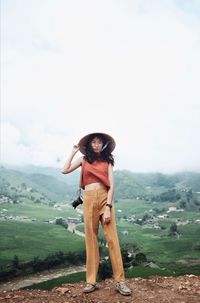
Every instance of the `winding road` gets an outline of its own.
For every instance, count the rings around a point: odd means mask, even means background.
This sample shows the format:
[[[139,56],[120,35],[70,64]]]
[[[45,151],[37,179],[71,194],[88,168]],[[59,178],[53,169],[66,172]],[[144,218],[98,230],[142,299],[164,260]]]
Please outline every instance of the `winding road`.
[[[0,291],[15,290],[25,287],[30,286],[34,284],[47,281],[56,278],[68,275],[74,273],[86,271],[86,270],[85,266],[71,266],[67,268],[57,269],[53,269],[48,271],[44,271],[40,273],[33,274],[28,276],[22,277],[13,278],[13,279],[7,282],[0,283]]]

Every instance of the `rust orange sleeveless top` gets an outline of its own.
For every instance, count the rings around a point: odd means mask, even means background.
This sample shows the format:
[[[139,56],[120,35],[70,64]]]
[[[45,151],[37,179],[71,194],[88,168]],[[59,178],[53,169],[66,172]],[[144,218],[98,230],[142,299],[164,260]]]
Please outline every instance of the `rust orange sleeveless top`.
[[[83,162],[81,175],[80,186],[83,190],[84,189],[86,185],[99,182],[104,184],[107,188],[110,188],[110,184],[108,176],[108,168],[109,164],[107,162],[101,161],[103,162],[98,161],[94,161],[92,164],[86,161],[87,160],[82,160],[85,162]]]

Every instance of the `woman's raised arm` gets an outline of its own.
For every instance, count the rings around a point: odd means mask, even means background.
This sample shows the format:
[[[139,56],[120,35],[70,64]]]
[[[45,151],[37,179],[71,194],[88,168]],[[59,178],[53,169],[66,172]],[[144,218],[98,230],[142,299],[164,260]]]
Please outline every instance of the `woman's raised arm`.
[[[83,157],[83,156],[79,158],[72,163],[71,163],[75,155],[78,151],[79,150],[79,146],[78,145],[74,145],[72,151],[70,155],[67,159],[63,168],[61,172],[64,174],[67,174],[73,171],[82,165]]]

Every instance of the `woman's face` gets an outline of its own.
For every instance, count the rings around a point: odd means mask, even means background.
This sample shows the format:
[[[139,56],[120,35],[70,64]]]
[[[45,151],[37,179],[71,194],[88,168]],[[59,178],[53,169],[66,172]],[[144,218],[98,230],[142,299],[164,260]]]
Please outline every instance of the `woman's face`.
[[[102,151],[103,143],[102,139],[97,137],[96,137],[94,138],[93,138],[91,142],[91,146],[94,152],[96,153],[100,153]]]

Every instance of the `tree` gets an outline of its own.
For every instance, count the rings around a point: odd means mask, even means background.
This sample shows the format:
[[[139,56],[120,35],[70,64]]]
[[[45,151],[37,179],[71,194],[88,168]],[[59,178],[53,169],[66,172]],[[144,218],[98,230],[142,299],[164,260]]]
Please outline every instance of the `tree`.
[[[104,279],[108,278],[112,277],[112,267],[109,259],[107,260],[106,261],[105,259],[101,261],[99,265],[99,269],[98,273],[100,280],[106,280]]]
[[[21,182],[21,187],[24,189],[28,188],[27,187],[26,183],[24,181],[22,184]]]
[[[137,244],[127,244],[121,248],[121,252],[124,266],[126,268],[130,267],[132,265],[136,265],[140,264],[145,261],[146,261],[146,256],[142,253],[140,253],[138,248]]]
[[[149,214],[145,214],[142,219],[143,224],[144,223],[150,219],[152,218]]]
[[[58,225],[63,225],[63,218],[56,218],[55,223]]]
[[[121,248],[121,253],[123,261],[124,267],[129,267],[129,262],[130,264],[131,259],[129,255],[128,249],[124,247]]]
[[[19,259],[17,255],[15,255],[12,261],[12,265],[14,269],[17,269],[19,266]]]
[[[181,200],[180,203],[180,207],[184,209],[186,208],[186,201]]]
[[[178,233],[177,224],[176,223],[172,223],[170,227],[169,236],[172,236],[177,234]]]
[[[35,272],[40,271],[44,269],[44,261],[41,260],[38,256],[36,257],[34,256],[32,260],[31,259],[30,263],[34,271]]]
[[[187,202],[189,203],[192,198],[193,194],[191,188],[186,194]]]
[[[147,261],[146,255],[145,254],[140,252],[141,253],[136,254],[135,259],[135,263],[138,265],[143,263]]]

